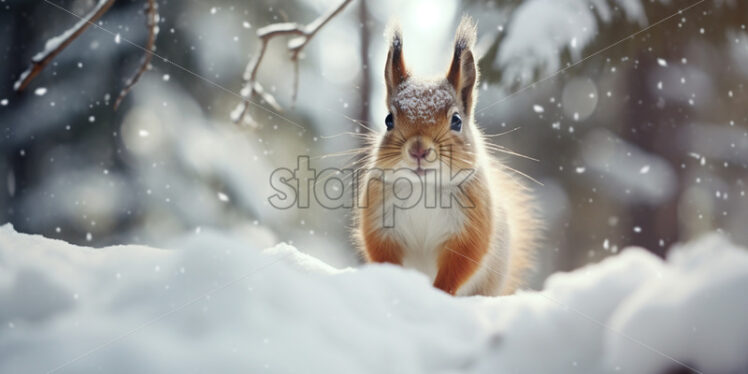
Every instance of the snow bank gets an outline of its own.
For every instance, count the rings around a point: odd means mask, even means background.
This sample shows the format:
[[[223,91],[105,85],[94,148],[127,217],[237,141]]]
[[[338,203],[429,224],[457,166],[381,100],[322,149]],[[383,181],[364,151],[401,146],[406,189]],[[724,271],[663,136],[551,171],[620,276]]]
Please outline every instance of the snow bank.
[[[8,224],[0,229],[0,372],[85,372],[130,373],[136,372],[407,373],[605,373],[661,373],[684,364],[702,372],[731,373],[748,369],[748,254],[719,236],[710,236],[673,251],[666,263],[642,250],[631,248],[601,263],[549,278],[542,292],[524,292],[514,296],[495,298],[453,298],[431,288],[423,275],[393,266],[379,265],[337,270],[284,244],[265,250],[208,231],[174,244],[171,251],[138,246],[122,246],[97,249],[78,247],[59,241],[17,233]]]
[[[561,56],[564,51],[568,51],[572,62],[579,62],[582,58],[584,49],[598,36],[601,25],[609,24],[617,17],[629,23],[638,24],[640,29],[648,23],[643,4],[641,0],[568,0],[564,1],[550,0],[529,0],[521,3],[514,12],[505,40],[499,49],[499,54],[494,64],[494,68],[501,69],[504,81],[511,84],[518,83],[523,85],[530,84],[535,79],[539,79],[555,73],[561,68]],[[668,4],[669,0],[659,0]],[[540,73],[540,77],[535,78],[536,73]]]

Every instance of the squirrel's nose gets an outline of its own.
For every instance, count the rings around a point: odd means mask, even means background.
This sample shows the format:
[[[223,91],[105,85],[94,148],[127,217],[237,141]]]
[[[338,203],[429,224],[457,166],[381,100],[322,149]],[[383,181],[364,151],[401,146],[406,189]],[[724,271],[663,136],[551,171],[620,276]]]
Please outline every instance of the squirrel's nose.
[[[432,148],[425,148],[421,142],[417,141],[410,147],[409,152],[410,156],[414,158],[416,160],[420,160],[425,159],[430,152]]]

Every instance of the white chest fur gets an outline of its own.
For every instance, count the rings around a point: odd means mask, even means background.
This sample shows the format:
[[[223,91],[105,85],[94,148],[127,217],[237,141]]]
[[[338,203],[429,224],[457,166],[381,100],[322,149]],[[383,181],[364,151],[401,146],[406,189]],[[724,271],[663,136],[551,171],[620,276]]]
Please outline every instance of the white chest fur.
[[[418,270],[430,277],[431,281],[435,279],[438,268],[437,263],[441,245],[450,237],[461,231],[464,220],[464,214],[458,204],[454,204],[450,207],[429,206],[424,202],[420,202],[412,207],[403,209],[395,209],[395,218],[394,225],[391,229],[391,234],[397,241],[403,245],[403,266]]]

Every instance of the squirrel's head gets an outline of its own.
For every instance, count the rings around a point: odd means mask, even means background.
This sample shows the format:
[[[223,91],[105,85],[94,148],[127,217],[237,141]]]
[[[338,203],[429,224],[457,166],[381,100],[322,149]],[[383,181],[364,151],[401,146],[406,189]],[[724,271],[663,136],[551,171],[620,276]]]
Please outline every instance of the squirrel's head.
[[[393,26],[390,33],[390,46],[385,67],[385,76],[388,114],[384,120],[387,129],[378,148],[377,166],[381,168],[410,168],[423,175],[427,169],[438,169],[440,161],[445,167],[458,168],[473,168],[476,161],[476,140],[480,136],[472,121],[474,104],[477,97],[476,89],[478,74],[476,62],[472,51],[476,37],[476,26],[469,17],[463,17],[457,29],[449,68],[443,76],[435,79],[420,79],[412,77],[405,64],[403,56],[403,40],[399,27]]]

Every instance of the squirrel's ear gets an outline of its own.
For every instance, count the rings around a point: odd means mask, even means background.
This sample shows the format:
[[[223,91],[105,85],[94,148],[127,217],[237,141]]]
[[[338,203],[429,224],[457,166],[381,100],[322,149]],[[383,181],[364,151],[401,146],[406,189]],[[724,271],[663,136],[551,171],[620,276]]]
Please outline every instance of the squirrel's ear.
[[[464,16],[458,26],[455,38],[454,52],[452,60],[447,76],[448,82],[454,87],[465,113],[470,113],[472,109],[474,92],[478,76],[477,66],[474,59],[472,51],[477,35],[476,26],[472,19],[468,16]]]
[[[385,78],[388,94],[392,94],[397,86],[408,78],[408,73],[405,66],[402,54],[402,33],[398,23],[392,23],[388,28],[389,41],[390,46],[385,67]]]

